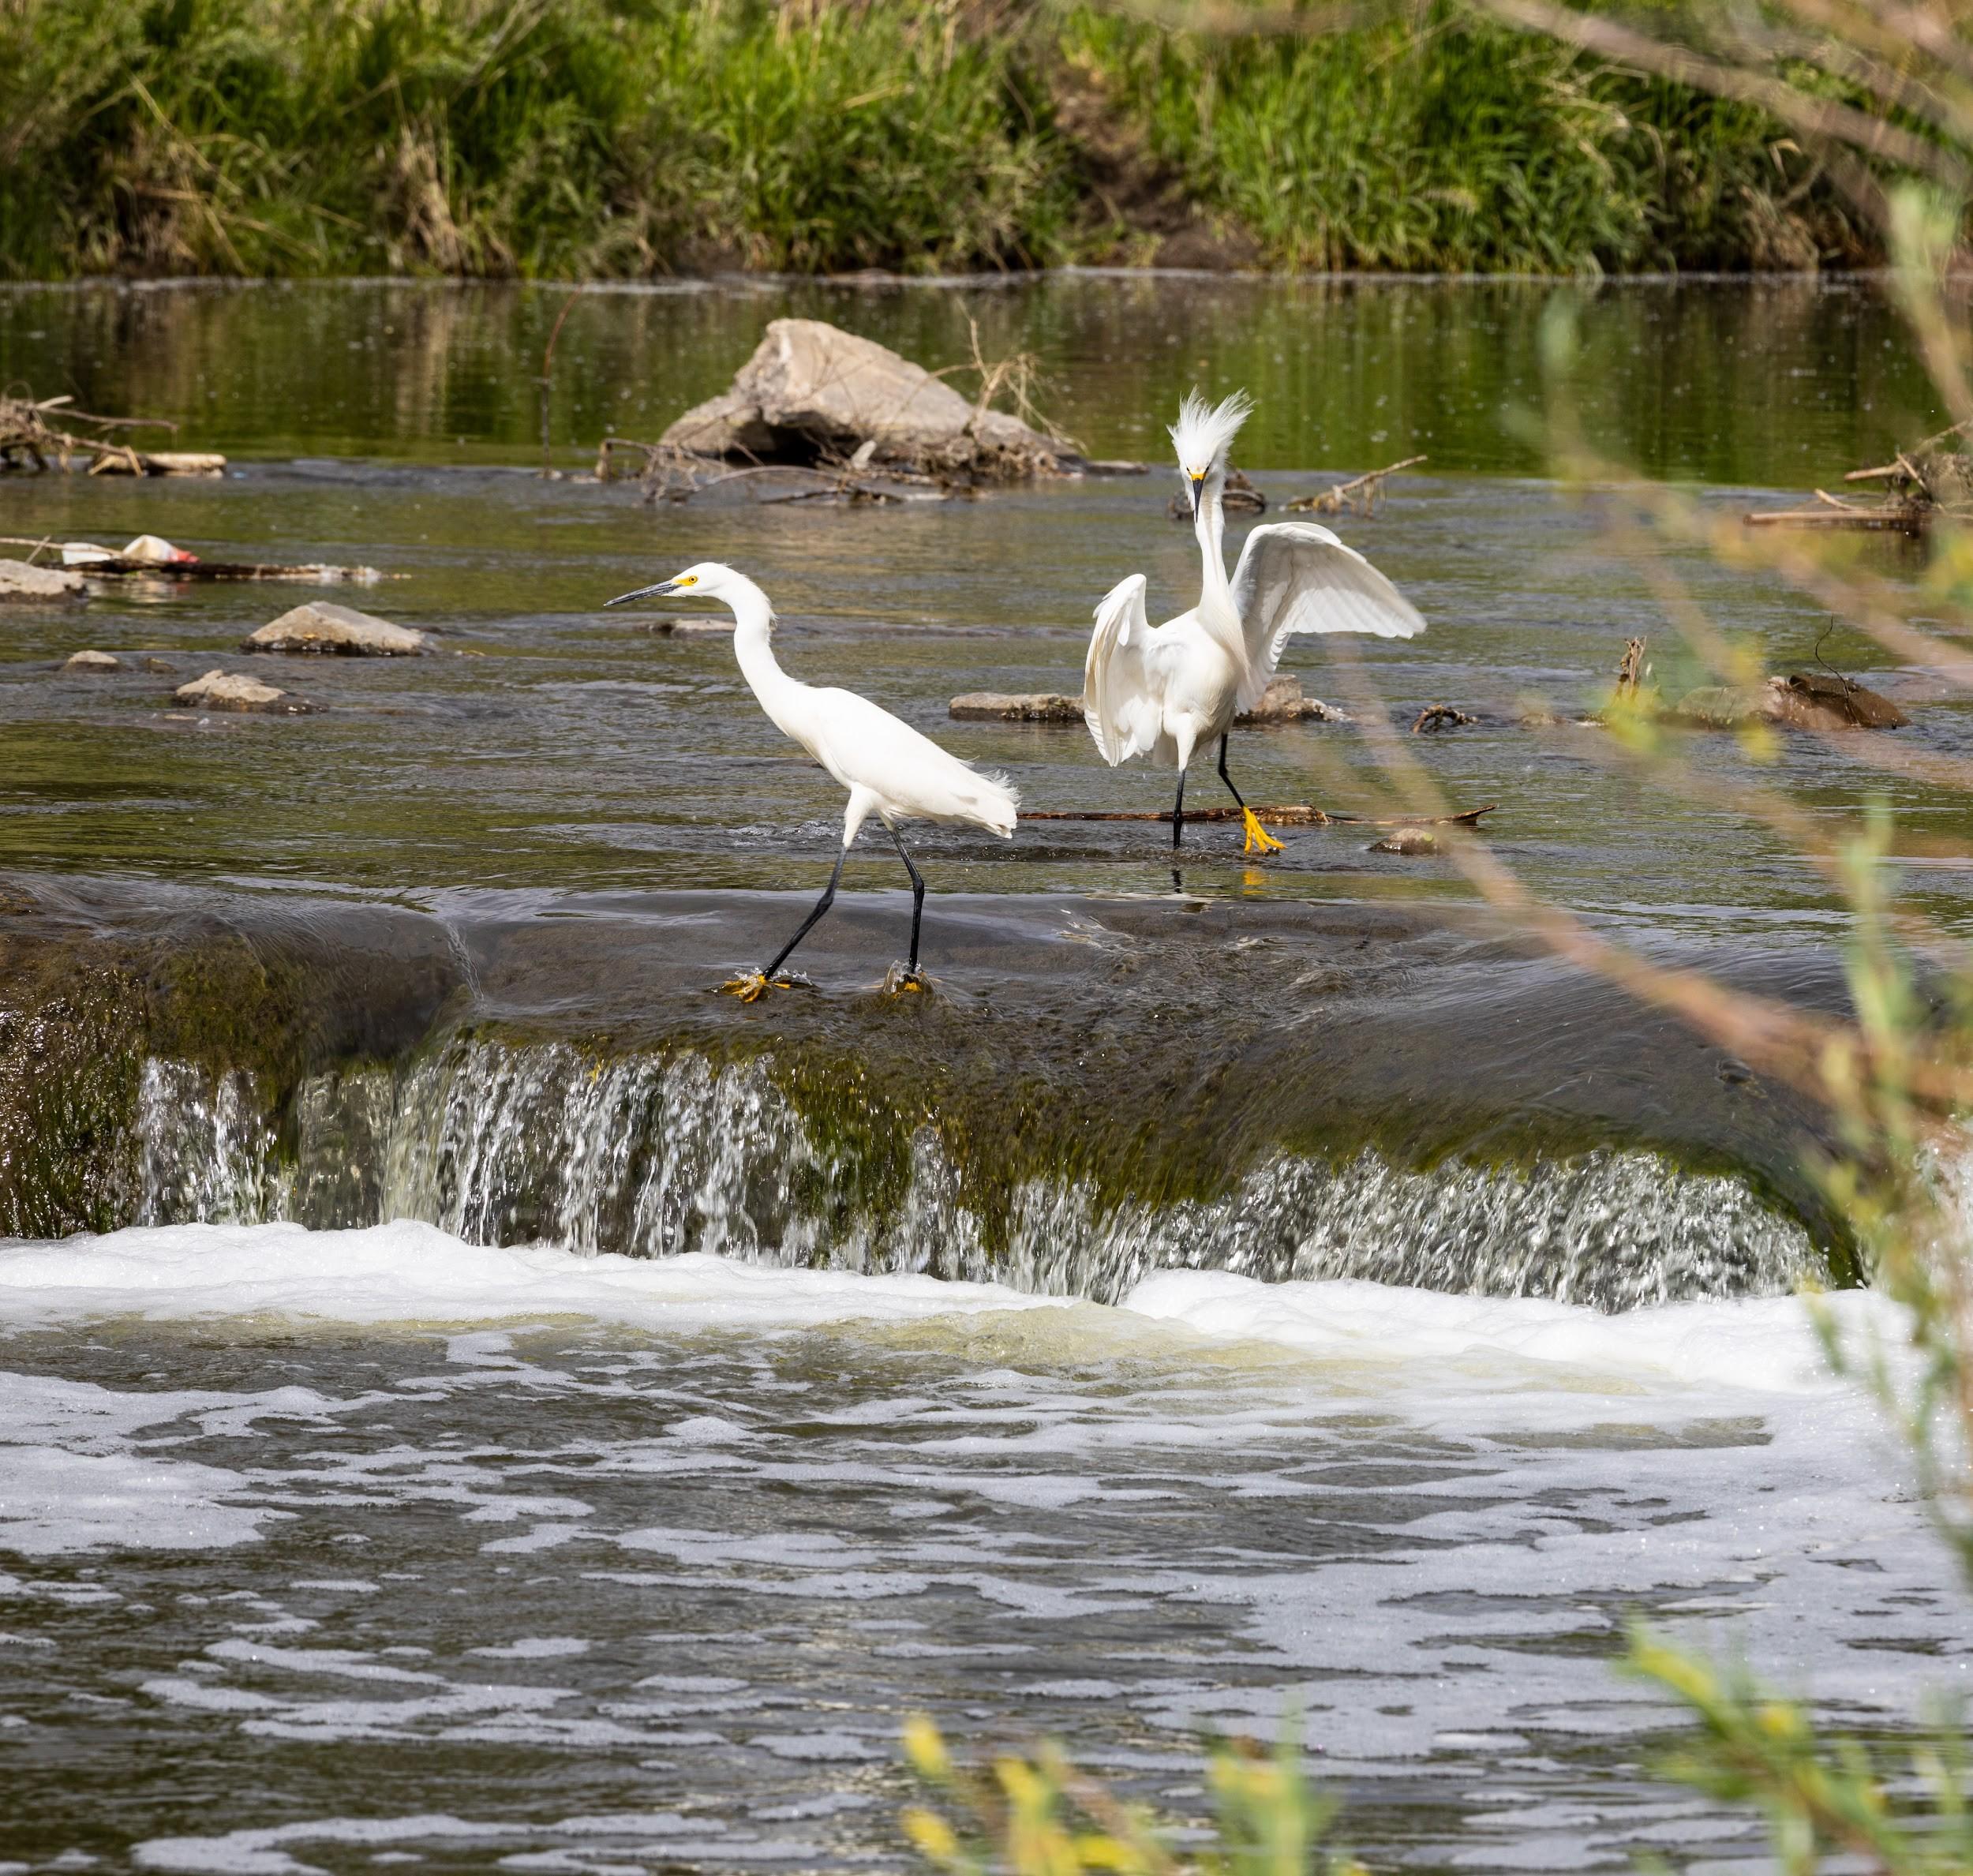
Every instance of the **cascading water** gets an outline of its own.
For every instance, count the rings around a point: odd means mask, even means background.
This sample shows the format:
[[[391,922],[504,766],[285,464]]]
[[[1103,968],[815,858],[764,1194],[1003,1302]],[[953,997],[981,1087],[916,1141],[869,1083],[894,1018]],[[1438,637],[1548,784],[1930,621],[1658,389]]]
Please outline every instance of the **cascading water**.
[[[986,1216],[933,1124],[912,1135],[905,1176],[882,1203],[867,1197],[848,1150],[828,1144],[777,1086],[766,1059],[719,1065],[692,1051],[598,1060],[563,1043],[519,1046],[462,1035],[398,1065],[355,1068],[309,1079],[295,1097],[290,1155],[244,1075],[212,1079],[180,1062],[149,1065],[141,1108],[146,1221],[294,1218],[319,1228],[414,1217],[479,1242],[556,1241],[578,1252],[665,1256],[694,1249],[766,1262],[993,1279],[1035,1291],[1114,1301],[1155,1268],[1223,1268],[1272,1280],[1336,1276],[1493,1295],[1539,1295],[1613,1308],[1686,1298],[1782,1292],[1818,1264],[1806,1234],[1731,1176],[1686,1172],[1649,1151],[1605,1149],[1509,1168],[1447,1162],[1425,1171],[1400,1167],[1368,1148],[1339,1163],[1276,1152],[1214,1198],[1103,1200],[1084,1179],[1041,1176],[1014,1182],[1001,1215]]]
[[[263,1098],[252,1073],[238,1070],[212,1077],[191,1064],[151,1058],[145,1062],[139,1089],[138,1122],[142,1201],[138,1222],[145,1224],[253,1222],[284,1214],[286,1184]]]

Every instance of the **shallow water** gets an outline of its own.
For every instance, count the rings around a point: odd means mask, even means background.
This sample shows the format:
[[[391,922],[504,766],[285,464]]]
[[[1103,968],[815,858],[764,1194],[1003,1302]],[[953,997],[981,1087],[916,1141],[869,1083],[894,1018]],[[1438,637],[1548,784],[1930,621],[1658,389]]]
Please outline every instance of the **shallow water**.
[[[807,957],[818,991],[744,1009],[709,989],[796,919],[832,856],[840,797],[762,722],[717,635],[654,635],[598,602],[700,557],[734,560],[774,593],[791,668],[860,687],[1020,784],[1029,808],[1162,809],[1169,778],[1098,765],[1080,729],[949,723],[957,691],[1076,688],[1089,605],[1133,567],[1175,608],[1195,572],[1161,474],[878,512],[715,500],[647,509],[630,488],[537,477],[539,358],[560,292],[407,286],[0,291],[0,378],[185,420],[179,443],[235,456],[223,481],[0,481],[0,532],[109,541],[152,530],[212,556],[371,562],[404,579],[331,594],[443,635],[427,660],[252,662],[328,707],[289,721],[176,712],[167,697],[305,589],[165,586],[9,617],[0,686],[0,1193],[7,1217],[140,1229],[0,1249],[0,1858],[200,1870],[832,1867],[899,1864],[897,1725],[921,1706],[978,1751],[1048,1733],[1170,1814],[1200,1814],[1198,1739],[1296,1711],[1372,1863],[1425,1868],[1623,1867],[1642,1844],[1713,1867],[1758,1853],[1749,1825],[1650,1777],[1668,1712],[1608,1671],[1632,1612],[1757,1664],[1849,1725],[1899,1726],[1966,1676],[1973,1618],[1871,1412],[1821,1378],[1788,1288],[1843,1253],[1802,1159],[1825,1116],[1477,916],[1446,863],[1370,854],[1361,827],[1305,831],[1260,865],[1222,826],[1194,829],[1177,892],[1156,825],[1027,822],[1013,841],[921,832],[935,1000],[908,1008],[872,994],[908,906],[873,841]],[[1271,497],[1425,449],[1376,518],[1336,524],[1421,605],[1423,640],[1291,654],[1309,690],[1403,730],[1428,702],[1477,710],[1478,726],[1400,744],[1458,806],[1499,801],[1495,837],[1528,878],[1612,932],[1821,1008],[1840,1002],[1841,913],[1829,883],[1705,791],[1754,773],[1730,738],[1690,739],[1690,797],[1644,796],[1593,731],[1522,728],[1525,700],[1583,709],[1641,631],[1668,690],[1696,677],[1601,519],[1541,478],[1541,319],[1558,297],[1580,303],[1586,433],[1728,513],[1803,490],[1935,425],[1920,373],[1867,283],[1254,283],[1065,278],[959,290],[743,283],[586,296],[569,313],[551,397],[556,462],[577,470],[604,429],[643,436],[724,382],[772,316],[821,313],[938,364],[1024,345],[1051,375],[1050,408],[1097,455],[1147,456],[1189,383],[1256,394],[1242,456]],[[1914,708],[1898,750],[1973,755],[1973,713],[1765,581],[1680,560],[1679,576],[1776,666],[1832,658]],[[1959,799],[1806,739],[1758,773],[1827,826],[1885,792],[1914,898],[1963,928]],[[1243,732],[1234,770],[1251,798],[1387,808],[1374,756],[1348,729]],[[83,680],[51,668],[80,643],[156,655],[170,670]]]
[[[653,637],[601,601],[699,558],[726,558],[759,575],[781,610],[781,655],[805,679],[858,684],[967,757],[1009,772],[1030,809],[1164,811],[1171,778],[1141,766],[1105,770],[1080,728],[952,724],[945,706],[963,691],[1077,690],[1090,607],[1125,571],[1150,572],[1155,616],[1189,602],[1197,576],[1190,535],[1164,519],[1169,478],[1073,484],[889,511],[709,501],[647,509],[631,489],[528,475],[537,327],[560,300],[533,291],[363,287],[0,293],[0,376],[184,418],[182,441],[234,450],[239,473],[217,484],[12,477],[0,491],[8,532],[119,541],[146,528],[211,556],[370,563],[406,579],[336,596],[444,634],[437,658],[279,662],[271,676],[328,706],[321,717],[278,722],[171,712],[171,686],[236,659],[238,640],[305,591],[212,586],[14,618],[0,678],[0,863],[323,884],[412,897],[444,886],[819,888],[832,856],[839,796],[758,714],[720,636]],[[1602,695],[1628,635],[1645,634],[1668,691],[1698,680],[1637,574],[1612,559],[1595,514],[1556,500],[1513,421],[1542,399],[1534,326],[1556,288],[1522,283],[1307,285],[1072,279],[968,294],[751,286],[597,297],[576,306],[557,354],[560,433],[592,445],[606,425],[643,435],[724,381],[777,313],[824,311],[938,362],[964,357],[964,318],[1039,351],[1059,379],[1063,417],[1099,452],[1162,457],[1160,426],[1185,384],[1249,384],[1260,403],[1238,456],[1276,500],[1314,485],[1313,472],[1432,454],[1372,519],[1336,524],[1414,597],[1432,628],[1414,643],[1297,642],[1286,663],[1312,692],[1403,728],[1433,702],[1481,713],[1479,727],[1402,744],[1456,806],[1500,803],[1493,830],[1534,882],[1581,908],[1749,928],[1825,916],[1830,889],[1774,837],[1701,796],[1639,800],[1595,732],[1518,727],[1529,698],[1572,714]],[[1706,480],[1730,509],[1875,459],[1919,421],[1920,380],[1867,285],[1617,286],[1586,299],[1582,421],[1612,458]],[[1165,834],[1155,826],[1031,822],[1010,845],[963,829],[916,832],[936,890],[1166,890]],[[1830,659],[1923,709],[1899,747],[1962,756],[1973,748],[1973,714],[1777,585],[1679,562],[1696,595],[1780,668]],[[1455,892],[1446,863],[1371,854],[1359,829],[1292,830],[1279,859],[1249,867],[1228,828],[1198,827],[1183,878],[1188,890],[1299,897]],[[1934,837],[1965,833],[1958,799],[1871,766],[1869,752],[1795,739],[1773,776],[1828,816],[1878,787],[1898,811],[1914,888],[1949,917],[1960,886]],[[1237,735],[1234,770],[1248,797],[1370,812],[1391,805],[1372,755],[1351,731],[1309,726]],[[51,678],[48,665],[83,642],[161,655],[170,672]],[[1694,773],[1735,784],[1750,772],[1730,737],[1690,738]],[[844,875],[850,890],[898,890],[902,871],[870,836]],[[1174,335],[1230,333],[1229,345],[1174,350]]]

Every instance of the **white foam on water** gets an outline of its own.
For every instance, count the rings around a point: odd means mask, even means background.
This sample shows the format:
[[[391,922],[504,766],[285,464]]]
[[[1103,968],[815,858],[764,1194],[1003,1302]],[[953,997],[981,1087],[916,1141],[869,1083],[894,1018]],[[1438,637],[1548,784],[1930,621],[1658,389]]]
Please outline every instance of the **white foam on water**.
[[[1128,1339],[1129,1319],[1154,1321],[1216,1339],[1266,1343],[1328,1361],[1448,1363],[1466,1376],[1489,1361],[1633,1376],[1642,1380],[1788,1393],[1828,1387],[1830,1377],[1806,1308],[1792,1296],[1689,1302],[1611,1313],[1541,1299],[1460,1296],[1350,1279],[1267,1282],[1222,1271],[1161,1271],[1139,1282],[1115,1311],[987,1283],[763,1264],[696,1253],[658,1260],[471,1244],[427,1223],[402,1220],[359,1230],[314,1231],[294,1223],[138,1227],[59,1242],[0,1242],[0,1323],[26,1325],[134,1315],[152,1320],[265,1315],[361,1325],[457,1324],[565,1317],[665,1330],[774,1330],[858,1321],[894,1324],[987,1312],[1078,1308],[1084,1331]],[[1883,1297],[1855,1291],[1822,1299],[1844,1335],[1903,1342],[1903,1319]],[[503,1372],[504,1337],[456,1337],[448,1358]],[[706,1415],[674,1426],[674,1438],[717,1441],[733,1431],[719,1415]]]
[[[549,1246],[500,1247],[470,1244],[429,1224],[403,1219],[369,1228],[318,1232],[291,1223],[141,1227],[53,1242],[0,1242],[0,1323],[32,1324],[134,1315],[152,1320],[262,1313],[359,1324],[480,1321],[573,1316],[638,1327],[694,1329],[757,1329],[810,1326],[854,1319],[902,1321],[984,1310],[1063,1307],[1072,1299],[1035,1297],[990,1284],[945,1282],[920,1275],[871,1275],[752,1264],[698,1253],[662,1260],[577,1254]]]
[[[138,1451],[135,1436],[142,1429],[240,1406],[238,1396],[183,1391],[128,1394],[62,1378],[0,1372],[0,1547],[25,1555],[47,1556],[112,1545],[153,1549],[206,1549],[252,1542],[273,1511],[226,1503],[245,1482],[236,1472],[200,1462]]]
[[[1376,1359],[1397,1356],[1466,1368],[1492,1360],[1635,1377],[1638,1381],[1790,1395],[1826,1390],[1833,1382],[1809,1305],[1796,1296],[1669,1304],[1614,1314],[1544,1299],[1468,1297],[1350,1280],[1268,1283],[1223,1271],[1159,1271],[1140,1282],[1122,1301],[1123,1309],[1219,1339],[1266,1342],[1322,1357]],[[1845,1344],[1902,1347],[1909,1339],[1906,1315],[1880,1294],[1851,1290],[1816,1299]],[[1440,1379],[1455,1385],[1458,1370],[1438,1368]]]

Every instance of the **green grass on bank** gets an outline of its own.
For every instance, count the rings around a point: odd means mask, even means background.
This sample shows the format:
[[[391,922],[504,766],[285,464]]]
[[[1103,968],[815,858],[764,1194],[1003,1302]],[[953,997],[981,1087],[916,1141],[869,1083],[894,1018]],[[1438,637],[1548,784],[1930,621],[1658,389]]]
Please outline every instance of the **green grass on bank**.
[[[46,278],[104,273],[300,275],[373,272],[631,276],[732,265],[818,271],[1026,267],[1075,259],[1155,258],[1162,237],[1186,220],[1228,253],[1276,266],[1536,271],[1799,265],[1863,254],[1835,198],[1774,125],[1754,112],[1621,74],[1466,17],[1451,0],[1329,38],[1211,41],[1099,11],[972,0],[0,0],[0,276]]]

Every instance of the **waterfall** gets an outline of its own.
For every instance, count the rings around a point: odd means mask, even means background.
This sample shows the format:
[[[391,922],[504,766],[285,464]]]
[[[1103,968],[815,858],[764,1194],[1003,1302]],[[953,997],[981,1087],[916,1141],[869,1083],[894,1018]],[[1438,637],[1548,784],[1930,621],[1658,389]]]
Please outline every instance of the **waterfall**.
[[[152,1062],[145,1072],[140,1119],[145,1222],[293,1218],[321,1228],[416,1217],[474,1242],[553,1241],[578,1253],[666,1256],[694,1249],[769,1263],[932,1273],[1113,1301],[1155,1268],[1222,1268],[1267,1279],[1348,1277],[1463,1293],[1543,1296],[1612,1309],[1692,1297],[1781,1292],[1820,1266],[1806,1234],[1733,1176],[1683,1170],[1652,1151],[1608,1148],[1507,1166],[1450,1161],[1426,1170],[1400,1166],[1368,1147],[1339,1163],[1275,1152],[1213,1198],[1101,1200],[1088,1180],[1048,1174],[1016,1181],[994,1216],[980,1211],[933,1123],[916,1129],[901,1187],[878,1204],[845,1149],[829,1146],[777,1086],[766,1058],[721,1065],[691,1051],[600,1058],[563,1043],[519,1044],[460,1035],[401,1064],[344,1069],[305,1082],[283,1130],[245,1074],[214,1078],[183,1063]]]

